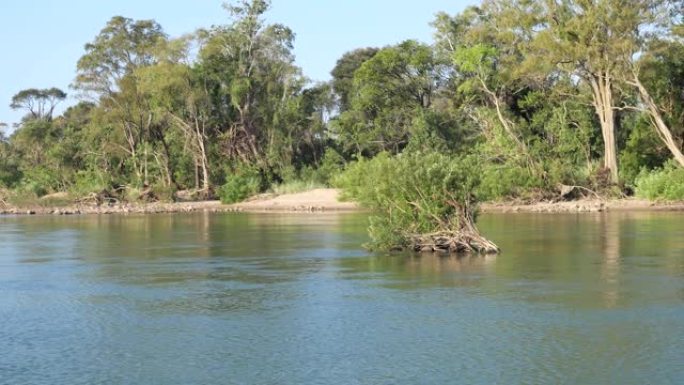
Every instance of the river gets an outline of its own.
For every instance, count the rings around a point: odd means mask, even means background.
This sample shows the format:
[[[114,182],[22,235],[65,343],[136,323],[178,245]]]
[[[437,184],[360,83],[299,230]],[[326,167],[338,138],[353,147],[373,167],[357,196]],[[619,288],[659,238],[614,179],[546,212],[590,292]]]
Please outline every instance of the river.
[[[572,215],[484,214],[478,224],[483,233],[500,245],[504,253],[495,257],[448,257],[370,254],[360,246],[366,241],[365,214],[209,214],[133,216],[0,217],[0,385],[39,384],[511,384],[684,384],[684,215],[675,213],[615,213]]]

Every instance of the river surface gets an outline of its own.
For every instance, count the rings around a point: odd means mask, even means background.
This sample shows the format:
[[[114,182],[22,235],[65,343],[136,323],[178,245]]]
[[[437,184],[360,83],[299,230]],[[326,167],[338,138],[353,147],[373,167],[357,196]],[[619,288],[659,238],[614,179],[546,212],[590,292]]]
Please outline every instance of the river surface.
[[[482,216],[479,227],[505,251],[498,257],[446,257],[372,254],[364,251],[366,217],[362,214],[280,215],[266,214],[46,217],[0,218],[0,385],[39,384],[341,384],[684,384],[684,213],[617,213],[613,214],[551,215],[506,214]]]

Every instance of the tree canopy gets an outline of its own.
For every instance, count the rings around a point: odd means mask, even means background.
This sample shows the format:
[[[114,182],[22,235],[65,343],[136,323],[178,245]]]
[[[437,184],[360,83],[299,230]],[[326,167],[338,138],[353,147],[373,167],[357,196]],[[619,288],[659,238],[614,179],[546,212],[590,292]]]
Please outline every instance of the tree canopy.
[[[640,181],[666,180],[644,176],[684,165],[684,106],[681,89],[684,84],[684,44],[680,2],[659,0],[514,0],[486,0],[457,14],[442,12],[433,19],[434,41],[430,43],[408,40],[381,47],[360,47],[340,56],[326,83],[311,83],[294,58],[295,32],[285,25],[268,23],[264,17],[271,7],[267,0],[239,0],[224,4],[225,23],[200,29],[183,36],[170,37],[158,22],[114,16],[84,48],[83,56],[78,60],[73,87],[82,101],[59,114],[58,107],[68,95],[57,88],[22,90],[11,99],[10,106],[27,114],[17,128],[3,136],[0,158],[2,185],[39,194],[65,190],[81,194],[94,191],[151,191],[170,198],[179,190],[196,191],[196,197],[210,197],[246,179],[257,193],[279,183],[306,179],[330,184],[346,165],[367,158],[421,153],[428,159],[438,159],[433,153],[478,164],[478,184],[473,193],[481,199],[541,199],[558,196],[560,186],[581,186],[592,191],[619,196],[639,191]]]

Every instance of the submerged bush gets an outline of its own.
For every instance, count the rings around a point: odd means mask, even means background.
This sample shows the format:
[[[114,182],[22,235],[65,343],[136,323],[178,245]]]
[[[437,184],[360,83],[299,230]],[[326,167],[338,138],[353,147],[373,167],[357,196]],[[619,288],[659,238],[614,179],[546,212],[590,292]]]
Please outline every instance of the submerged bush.
[[[673,163],[668,163],[664,168],[648,172],[643,170],[636,179],[636,193],[638,197],[653,200],[684,200],[684,168],[680,167]]]
[[[387,153],[382,153],[371,160],[362,159],[348,167],[346,171],[335,180],[335,184],[343,189],[343,197],[355,200],[374,211],[369,230],[371,241],[370,248],[381,250],[415,248],[415,239],[427,234],[434,234],[444,232],[457,232],[466,227],[471,228],[474,220],[476,201],[473,191],[480,181],[472,158],[459,158],[453,159],[441,153],[423,153],[417,152],[391,156]]]

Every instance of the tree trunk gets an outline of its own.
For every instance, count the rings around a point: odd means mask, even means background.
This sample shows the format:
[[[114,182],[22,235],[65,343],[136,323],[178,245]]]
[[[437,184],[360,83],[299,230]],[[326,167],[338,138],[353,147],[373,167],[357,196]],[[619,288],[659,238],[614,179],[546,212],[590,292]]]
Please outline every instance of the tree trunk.
[[[204,122],[200,123],[198,119],[195,119],[195,124],[196,138],[198,147],[200,154],[200,163],[202,171],[202,185],[204,193],[208,193],[210,189],[208,158],[205,143],[206,135],[204,127],[205,127]]]
[[[668,126],[667,125],[659,109],[650,95],[648,91],[640,81],[637,75],[635,73],[634,80],[634,85],[638,88],[642,101],[647,108],[655,128],[658,135],[665,144],[680,166],[684,167],[684,155],[675,141]]]
[[[593,104],[596,112],[599,118],[604,144],[604,168],[610,170],[611,180],[614,184],[619,182],[617,155],[617,147],[615,129],[615,120],[614,101],[612,83],[612,79],[609,72],[606,71],[598,75],[590,75],[590,83],[592,88]]]

